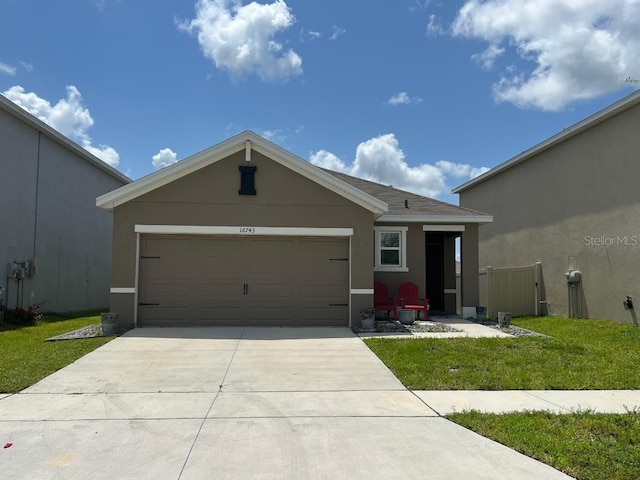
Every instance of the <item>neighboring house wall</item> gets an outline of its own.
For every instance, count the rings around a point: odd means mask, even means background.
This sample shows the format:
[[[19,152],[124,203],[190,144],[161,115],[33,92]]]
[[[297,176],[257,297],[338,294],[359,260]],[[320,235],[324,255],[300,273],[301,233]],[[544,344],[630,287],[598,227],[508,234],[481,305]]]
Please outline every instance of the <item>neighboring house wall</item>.
[[[135,225],[188,225],[271,227],[348,228],[355,230],[351,240],[351,289],[372,289],[373,281],[372,261],[373,257],[373,213],[253,150],[250,166],[256,166],[255,184],[257,196],[242,196],[238,194],[240,176],[238,166],[245,164],[245,154],[243,150],[114,208],[114,245],[112,265],[112,287],[117,288],[134,288],[136,279],[136,240]],[[111,297],[111,310],[120,313],[120,325],[126,328],[133,326],[135,308],[133,294],[113,293]],[[373,294],[351,295],[351,313],[354,323],[359,323],[359,308],[372,306]]]
[[[18,285],[23,296],[21,306],[26,307],[34,303],[46,302],[40,308],[45,311],[67,311],[107,307],[110,277],[111,235],[111,213],[95,207],[95,196],[122,186],[126,181],[105,169],[100,168],[33,125],[35,120],[28,122],[0,108],[0,176],[2,183],[0,190],[0,284],[9,289],[6,301],[9,308],[16,306]],[[14,261],[22,262],[37,259],[37,275],[26,276],[21,284],[6,277],[7,264]]]
[[[483,226],[479,231],[480,266],[507,267],[527,265],[542,261],[543,295],[549,303],[551,315],[565,315],[569,313],[569,290],[565,274],[570,268],[582,272],[582,281],[577,291],[578,313],[582,317],[603,318],[625,322],[634,320],[633,313],[623,308],[623,300],[630,294],[640,306],[640,229],[637,220],[640,216],[640,197],[638,193],[638,161],[640,157],[640,137],[637,132],[640,121],[640,105],[636,104],[497,174],[467,187],[459,187],[461,206],[488,212],[495,218],[493,224]]]

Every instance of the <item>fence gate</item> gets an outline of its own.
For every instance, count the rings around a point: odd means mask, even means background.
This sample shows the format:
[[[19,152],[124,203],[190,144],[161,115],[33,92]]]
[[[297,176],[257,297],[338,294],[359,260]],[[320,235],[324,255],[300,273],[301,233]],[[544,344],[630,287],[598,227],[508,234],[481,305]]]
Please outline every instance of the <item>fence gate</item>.
[[[487,267],[480,271],[479,283],[480,289],[480,305],[487,305],[487,318],[497,318],[499,312],[510,312],[513,316],[526,315],[539,315],[539,290],[541,274],[541,263],[537,263],[531,266],[500,268]]]

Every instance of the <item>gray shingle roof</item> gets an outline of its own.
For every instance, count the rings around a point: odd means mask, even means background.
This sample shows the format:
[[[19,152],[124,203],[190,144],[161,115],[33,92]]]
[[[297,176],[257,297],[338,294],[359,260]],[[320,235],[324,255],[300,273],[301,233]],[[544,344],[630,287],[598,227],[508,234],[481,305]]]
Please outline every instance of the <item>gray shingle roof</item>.
[[[370,181],[354,177],[327,169],[323,169],[328,173],[345,182],[387,203],[389,207],[387,215],[416,216],[416,217],[433,216],[457,216],[464,217],[474,216],[483,217],[488,215],[475,210],[461,207],[434,199],[422,196]]]

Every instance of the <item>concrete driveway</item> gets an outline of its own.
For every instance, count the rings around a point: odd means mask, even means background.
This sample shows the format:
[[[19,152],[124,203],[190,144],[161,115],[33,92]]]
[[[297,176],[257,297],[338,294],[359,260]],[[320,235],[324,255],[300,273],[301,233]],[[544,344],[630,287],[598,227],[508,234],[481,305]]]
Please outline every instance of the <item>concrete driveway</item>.
[[[0,397],[0,471],[0,478],[23,479],[299,479],[536,479],[567,479],[566,475],[441,418],[420,399],[405,389],[375,355],[348,328],[145,328],[129,332],[19,394]]]

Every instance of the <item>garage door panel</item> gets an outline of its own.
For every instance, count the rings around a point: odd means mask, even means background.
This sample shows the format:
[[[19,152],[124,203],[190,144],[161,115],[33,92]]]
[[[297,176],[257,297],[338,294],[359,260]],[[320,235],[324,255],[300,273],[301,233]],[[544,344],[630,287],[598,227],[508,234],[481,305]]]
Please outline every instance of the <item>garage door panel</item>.
[[[331,299],[335,303],[341,302],[345,304],[347,300],[344,294],[344,289],[339,285],[315,285],[313,286],[304,285],[300,286],[299,295],[305,298],[316,298]]]
[[[348,308],[331,306],[348,303],[348,261],[343,261],[348,255],[348,239],[317,239],[293,237],[215,237],[142,235],[141,256],[157,256],[161,258],[140,259],[140,303],[159,303],[157,307],[139,306],[139,324],[144,325],[348,325]]]
[[[249,295],[252,301],[260,298],[264,301],[275,301],[282,302],[282,297],[286,297],[290,298],[294,293],[294,287],[290,285],[266,284],[254,283],[249,283]]]
[[[277,257],[288,258],[291,253],[297,249],[297,239],[293,238],[276,238],[265,237],[261,238],[250,238],[246,239],[246,244],[248,249],[252,256],[257,257]]]
[[[218,257],[223,255],[230,256],[242,256],[242,239],[238,238],[216,237],[199,237],[192,241],[191,251],[194,256],[203,257]]]
[[[316,276],[325,274],[338,275],[345,273],[348,269],[348,261],[338,261],[332,260],[327,256],[320,259],[316,258],[305,259],[296,266],[296,272],[303,274]]]
[[[194,307],[192,310],[192,317],[195,321],[199,321],[198,324],[203,324],[202,321],[208,322],[233,321],[239,322],[241,319],[241,310],[236,306],[220,306],[216,307],[204,306],[200,308]]]
[[[347,256],[348,253],[347,248],[348,247],[347,242],[340,239],[321,239],[309,239],[301,244],[299,249],[301,256],[318,256],[318,253],[333,255],[338,257],[343,256]]]
[[[273,322],[274,321],[290,323],[294,322],[294,317],[295,309],[290,307],[284,307],[280,305],[272,305],[274,306],[248,307],[249,318],[259,321],[261,320],[269,322]]]

